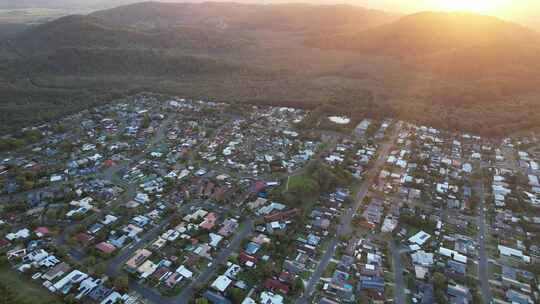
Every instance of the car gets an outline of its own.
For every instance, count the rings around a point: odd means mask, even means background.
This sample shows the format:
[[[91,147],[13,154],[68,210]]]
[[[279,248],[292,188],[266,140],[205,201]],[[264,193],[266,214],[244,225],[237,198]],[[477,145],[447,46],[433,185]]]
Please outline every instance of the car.
[[[202,176],[206,174],[207,172],[207,170],[203,168],[199,169],[195,174],[195,175],[200,176]]]

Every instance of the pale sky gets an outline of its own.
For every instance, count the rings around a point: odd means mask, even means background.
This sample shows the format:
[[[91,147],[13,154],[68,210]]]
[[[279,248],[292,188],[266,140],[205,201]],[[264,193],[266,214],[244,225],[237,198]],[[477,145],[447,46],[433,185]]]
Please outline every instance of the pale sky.
[[[445,11],[467,10],[494,16],[513,21],[536,28],[540,31],[540,0],[155,0],[153,1],[174,2],[191,2],[214,1],[241,2],[257,3],[261,4],[266,3],[292,3],[335,4],[349,4],[399,13],[411,13],[428,10]],[[129,3],[147,1],[149,0],[26,0],[22,1],[16,0],[0,0],[0,7],[5,8],[23,6],[47,7],[53,4],[62,7],[69,5],[72,8],[84,8],[91,4],[94,9],[116,6]]]
[[[466,10],[489,15],[493,15],[505,19],[540,28],[540,0],[240,0],[237,2],[266,3],[279,3],[304,2],[318,4],[351,4],[369,8],[373,8],[400,13],[411,13],[428,10],[449,11]]]

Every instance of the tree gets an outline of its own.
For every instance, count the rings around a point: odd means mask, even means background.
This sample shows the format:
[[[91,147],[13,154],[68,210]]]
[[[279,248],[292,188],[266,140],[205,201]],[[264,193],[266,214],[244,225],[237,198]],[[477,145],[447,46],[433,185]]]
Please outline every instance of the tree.
[[[227,291],[227,296],[232,302],[233,303],[237,304],[242,303],[242,302],[245,297],[244,293],[241,289],[237,288],[229,288]]]
[[[416,285],[416,282],[415,278],[411,275],[407,275],[405,279],[405,282],[408,289],[414,289]]]
[[[444,304],[448,302],[446,298],[445,292],[442,290],[435,290],[435,295],[436,303]]]
[[[433,274],[433,281],[435,292],[435,297],[437,301],[437,303],[447,303],[445,292],[447,285],[447,280],[443,273],[437,272]]]
[[[303,280],[299,277],[296,277],[292,284],[292,293],[296,295],[298,295],[303,292],[304,288],[304,284]]]
[[[359,293],[358,298],[356,302],[356,304],[369,304],[370,302],[370,300],[365,291],[363,291]]]
[[[106,270],[107,266],[106,263],[102,262],[97,264],[94,266],[94,274],[99,277],[105,275]]]
[[[0,298],[0,304],[5,304],[22,303],[21,301],[17,299],[16,293],[13,290],[2,284],[0,284],[0,294],[2,295]]]
[[[198,298],[195,300],[195,304],[209,304],[209,301],[205,298]]]
[[[129,279],[127,275],[120,275],[115,279],[113,285],[114,283],[115,288],[122,292],[126,292],[128,290],[129,286]]]
[[[64,299],[64,303],[69,304],[73,304],[77,302],[74,295],[72,294],[68,294]]]
[[[446,289],[447,284],[446,277],[441,273],[437,272],[433,274],[433,281],[435,289],[439,289],[442,290]]]
[[[92,267],[92,266],[96,265],[97,260],[96,259],[94,256],[90,256],[84,260],[84,264],[88,267]]]
[[[54,209],[48,209],[45,213],[45,217],[50,220],[56,219],[57,217],[57,211]]]
[[[9,262],[6,256],[5,255],[1,255],[0,258],[0,266],[4,266],[9,264],[7,263]]]

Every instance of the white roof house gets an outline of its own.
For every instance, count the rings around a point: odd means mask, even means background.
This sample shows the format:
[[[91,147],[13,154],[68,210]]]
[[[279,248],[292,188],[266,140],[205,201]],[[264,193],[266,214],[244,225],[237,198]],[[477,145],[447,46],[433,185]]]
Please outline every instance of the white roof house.
[[[251,298],[250,297],[246,297],[241,304],[257,304],[257,302]]]
[[[76,299],[80,299],[85,296],[89,293],[96,287],[100,284],[102,283],[101,279],[94,279],[91,277],[89,277],[84,280],[81,283],[78,289],[79,293],[76,297]]]
[[[456,261],[467,264],[467,257],[454,250],[448,249],[449,248],[440,247],[439,250],[439,254],[443,255],[443,256],[451,258],[455,260]]]
[[[427,233],[423,231],[421,231],[409,238],[409,242],[412,243],[416,244],[420,246],[421,246],[431,237],[430,234]]]
[[[56,291],[61,289],[68,284],[73,284],[78,283],[84,280],[88,277],[88,275],[78,270],[73,270],[73,271],[64,277],[55,284],[53,285],[51,291]]]
[[[30,230],[26,228],[20,230],[15,233],[11,233],[7,234],[5,238],[11,241],[21,238],[28,238],[30,235]]]
[[[178,273],[182,276],[188,279],[192,277],[193,275],[193,273],[185,267],[182,265],[175,271]]]
[[[211,287],[221,292],[224,292],[229,286],[232,282],[232,280],[226,276],[225,275],[221,275],[212,283]]]
[[[112,293],[100,302],[100,304],[113,304],[121,300],[123,300],[123,296],[119,293],[115,291],[115,292]]]
[[[271,292],[265,291],[266,292],[262,292],[260,296],[261,303],[268,304],[282,304],[284,300],[283,296],[279,295],[280,294],[275,294]]]
[[[146,278],[153,274],[157,269],[158,267],[158,265],[149,260],[146,260],[142,265],[138,267],[137,271],[140,275],[141,278]]]
[[[530,263],[531,260],[529,256],[524,255],[522,251],[520,250],[508,247],[502,245],[498,245],[498,248],[500,255],[511,257],[514,257],[522,259],[525,263]]]
[[[224,274],[226,276],[232,279],[234,279],[237,275],[242,269],[239,265],[235,264],[232,264],[226,271]]]
[[[540,186],[539,180],[537,176],[535,175],[528,175],[528,177],[529,185],[534,186]]]
[[[411,257],[414,263],[423,266],[429,266],[433,265],[434,260],[433,259],[433,253],[428,253],[422,250],[412,253]]]
[[[213,247],[217,247],[222,240],[223,238],[223,236],[214,233],[210,233],[209,236],[210,240],[209,245]]]

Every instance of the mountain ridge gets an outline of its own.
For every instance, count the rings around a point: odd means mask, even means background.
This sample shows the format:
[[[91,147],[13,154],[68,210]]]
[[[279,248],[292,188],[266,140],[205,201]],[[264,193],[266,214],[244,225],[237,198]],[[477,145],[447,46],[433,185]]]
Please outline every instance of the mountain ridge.
[[[186,27],[181,27],[159,31],[155,30],[148,30],[144,31],[128,27],[116,27],[99,18],[85,15],[70,15],[29,29],[10,40],[23,52],[28,54],[49,52],[59,48],[72,47],[81,47],[85,48],[96,47],[121,48],[154,48],[165,49],[176,48],[203,51],[215,49],[227,50],[240,47],[250,42],[215,30]]]
[[[540,34],[521,25],[490,16],[486,16],[472,13],[457,12],[451,13],[426,11],[405,16],[393,22],[364,30],[357,33],[322,37],[321,41],[311,40],[306,42],[310,45],[323,48],[356,50],[363,52],[383,52],[390,55],[406,55],[427,53],[448,48],[457,48],[474,44],[481,44],[504,41],[508,43],[528,41],[532,39],[540,44]]]
[[[147,1],[95,12],[90,15],[121,25],[156,27],[167,27],[179,24],[236,30],[243,29],[256,30],[260,29],[271,30],[285,30],[306,31],[320,30],[327,28],[336,28],[365,27],[393,20],[397,15],[357,6],[343,5],[317,5],[293,3],[289,4],[271,4],[267,5],[227,2],[168,3]]]
[[[270,6],[222,3],[184,4],[166,4],[147,2],[84,15],[71,16],[31,28],[10,38],[0,50],[0,92],[7,92],[3,107],[9,114],[4,117],[21,117],[19,105],[43,93],[50,97],[51,112],[63,112],[51,97],[65,95],[81,103],[72,107],[84,107],[87,101],[73,97],[112,92],[130,92],[155,90],[195,98],[208,98],[253,104],[276,104],[309,108],[324,107],[325,113],[335,112],[359,119],[363,116],[392,117],[450,128],[462,128],[471,132],[504,133],[508,125],[512,129],[540,124],[540,114],[532,113],[529,109],[537,106],[540,94],[540,60],[537,33],[524,27],[494,18],[472,14],[422,13],[402,17],[364,9],[352,9],[347,6],[275,5]],[[450,121],[440,114],[449,112],[457,119]],[[346,45],[330,44],[345,38]]]

